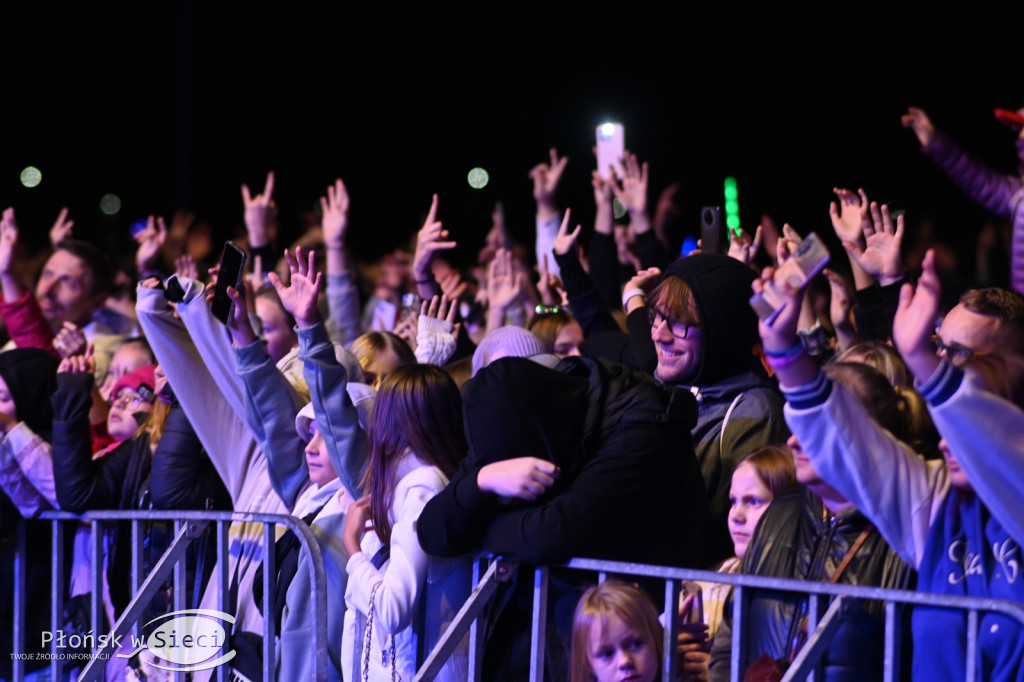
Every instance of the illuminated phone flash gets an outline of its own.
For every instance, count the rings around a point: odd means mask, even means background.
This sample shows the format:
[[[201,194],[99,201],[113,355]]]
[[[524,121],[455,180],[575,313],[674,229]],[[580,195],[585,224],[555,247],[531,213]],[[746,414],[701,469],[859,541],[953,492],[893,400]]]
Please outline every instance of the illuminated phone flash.
[[[615,124],[610,122],[606,122],[600,126],[600,134],[603,139],[610,139],[615,133]]]
[[[489,181],[489,175],[486,170],[479,167],[476,167],[469,171],[467,178],[468,184],[475,189],[481,189],[487,185]]]
[[[36,167],[30,166],[22,170],[20,176],[20,180],[23,185],[28,188],[32,188],[37,186],[41,183],[42,176],[41,172]]]

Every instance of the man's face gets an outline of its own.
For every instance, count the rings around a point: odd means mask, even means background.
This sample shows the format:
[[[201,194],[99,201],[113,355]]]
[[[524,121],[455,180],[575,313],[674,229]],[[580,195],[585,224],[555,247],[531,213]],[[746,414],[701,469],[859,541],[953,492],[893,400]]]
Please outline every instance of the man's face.
[[[959,303],[945,316],[938,332],[938,339],[941,345],[938,354],[946,357],[954,364],[959,366],[969,359],[971,353],[983,353],[995,350],[1000,323],[998,319],[970,311]]]
[[[91,271],[80,258],[64,250],[57,250],[46,262],[36,287],[35,294],[44,316],[53,328],[58,328],[66,321],[70,321],[83,327],[102,302],[102,297],[92,294],[93,279]]]
[[[703,350],[703,332],[699,326],[691,326],[672,320],[660,312],[653,315],[651,331],[652,339],[656,347],[658,363],[655,374],[658,379],[666,383],[687,383],[696,375],[700,367]]]

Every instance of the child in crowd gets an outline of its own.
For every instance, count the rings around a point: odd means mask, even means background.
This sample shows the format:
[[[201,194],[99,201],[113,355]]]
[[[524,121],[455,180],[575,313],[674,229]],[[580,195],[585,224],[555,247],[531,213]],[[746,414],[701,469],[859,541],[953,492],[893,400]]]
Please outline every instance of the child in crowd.
[[[637,587],[616,581],[608,581],[587,590],[580,599],[574,614],[571,657],[571,682],[615,682],[621,680],[630,680],[636,682],[654,682],[661,679],[660,671],[663,647],[663,634],[656,610],[648,597]]]

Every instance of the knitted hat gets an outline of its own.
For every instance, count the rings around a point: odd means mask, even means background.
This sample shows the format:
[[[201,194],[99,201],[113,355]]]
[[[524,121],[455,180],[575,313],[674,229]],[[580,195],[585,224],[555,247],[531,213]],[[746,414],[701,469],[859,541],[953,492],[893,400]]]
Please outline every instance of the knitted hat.
[[[544,353],[541,342],[533,334],[521,327],[509,325],[496,329],[485,337],[474,352],[472,362],[472,372],[474,376],[484,367],[496,360],[506,357],[527,357]]]
[[[295,420],[295,427],[298,434],[303,441],[308,443],[312,436],[310,429],[311,423],[315,421],[315,414],[313,405],[310,401],[297,414]]]
[[[129,388],[136,392],[141,397],[148,402],[153,402],[155,398],[155,365],[145,365],[135,370],[120,377],[114,385],[111,394],[112,399],[116,399],[122,388]]]

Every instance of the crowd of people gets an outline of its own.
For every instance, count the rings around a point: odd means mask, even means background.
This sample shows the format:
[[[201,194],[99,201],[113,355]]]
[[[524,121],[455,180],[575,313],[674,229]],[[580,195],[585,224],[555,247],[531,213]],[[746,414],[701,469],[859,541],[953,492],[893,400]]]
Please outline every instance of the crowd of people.
[[[236,280],[209,266],[184,233],[154,215],[137,226],[134,271],[114,273],[104,252],[76,238],[65,208],[50,231],[52,250],[37,273],[27,266],[14,207],[0,218],[0,310],[7,344],[0,354],[0,519],[5,539],[45,510],[221,510],[294,515],[315,530],[327,576],[327,613],[312,613],[306,554],[289,532],[267,547],[261,524],[234,522],[226,557],[207,535],[190,548],[187,601],[194,608],[215,609],[224,596],[233,617],[234,675],[258,680],[264,619],[275,619],[278,679],[311,679],[309,644],[318,617],[327,620],[329,679],[411,680],[419,647],[437,642],[471,592],[471,554],[483,551],[528,564],[556,565],[577,557],[1024,601],[1024,522],[1015,509],[1024,481],[1024,178],[998,174],[934,128],[926,113],[912,107],[902,119],[926,152],[967,194],[1014,225],[1008,282],[965,290],[946,312],[935,251],[924,252],[917,282],[911,281],[903,241],[908,217],[870,201],[866,192],[836,188],[828,219],[848,258],[806,282],[778,278],[805,243],[790,225],[731,231],[725,253],[680,248],[668,221],[670,191],[650,216],[647,166],[628,152],[620,170],[594,169],[595,222],[586,239],[556,195],[568,160],[555,152],[530,172],[537,209],[534,245],[513,244],[498,217],[473,265],[448,261],[457,237],[444,228],[436,194],[411,248],[367,265],[347,248],[349,193],[340,178],[326,189],[319,224],[293,245],[278,244],[273,172],[260,193],[242,187],[246,272]],[[665,618],[679,619],[678,661],[682,680],[729,680],[732,663],[732,595],[722,583],[689,583],[675,613],[657,615],[658,586],[553,569],[544,665],[547,680],[660,680]],[[85,521],[67,538],[64,627],[86,630],[96,564],[108,626],[128,606],[132,535],[127,523],[103,526],[99,558]],[[920,680],[964,679],[967,665],[967,616],[956,610],[920,607],[907,614],[905,672]],[[745,611],[747,670],[786,667],[806,640],[807,597],[757,593]],[[496,681],[526,679],[533,583],[520,575],[504,584],[488,619],[483,678]],[[822,656],[827,680],[879,679],[883,668],[885,626],[882,605],[864,601],[848,613]],[[977,644],[977,679],[1024,680],[1023,625],[996,613],[981,613]],[[151,651],[109,661],[109,678],[159,679]],[[168,524],[147,524],[144,563],[154,563],[172,538]],[[466,680],[469,651],[463,640],[437,679]],[[27,614],[28,650],[41,650],[48,608]],[[264,559],[274,553],[275,613],[263,613]],[[47,535],[29,535],[29,561],[49,566],[52,549]],[[47,573],[31,571],[27,590],[42,604],[50,599]],[[775,314],[759,318],[750,300],[770,289],[778,299]],[[13,606],[6,598],[0,635],[9,648]],[[146,607],[150,617],[169,611],[165,594]],[[210,307],[217,296],[231,302],[226,320]],[[229,576],[229,595],[218,594],[217,565]],[[3,571],[13,570],[12,542],[4,542]]]

